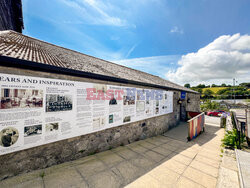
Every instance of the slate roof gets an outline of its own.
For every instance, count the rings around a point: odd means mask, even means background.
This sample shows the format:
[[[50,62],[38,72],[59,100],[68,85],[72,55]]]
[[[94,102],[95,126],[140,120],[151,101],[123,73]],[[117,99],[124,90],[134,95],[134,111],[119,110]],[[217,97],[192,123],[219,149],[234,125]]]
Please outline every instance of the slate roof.
[[[15,58],[46,64],[67,68],[82,71],[119,78],[152,84],[169,87],[180,90],[196,93],[192,90],[176,84],[156,76],[140,71],[120,65],[110,62],[94,57],[81,53],[68,49],[51,44],[40,40],[23,35],[23,34],[12,31],[0,31],[0,55]]]

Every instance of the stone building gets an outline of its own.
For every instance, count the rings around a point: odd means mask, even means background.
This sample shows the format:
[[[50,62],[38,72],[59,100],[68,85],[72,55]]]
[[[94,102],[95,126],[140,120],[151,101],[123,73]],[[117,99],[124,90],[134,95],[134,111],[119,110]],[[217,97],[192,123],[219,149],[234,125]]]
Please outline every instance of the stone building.
[[[141,88],[159,89],[173,92],[173,112],[168,114],[150,118],[110,128],[104,130],[51,143],[7,154],[0,156],[1,167],[0,172],[0,179],[37,169],[45,168],[50,166],[79,158],[88,155],[92,153],[106,150],[111,147],[115,147],[164,133],[169,129],[175,126],[182,120],[186,120],[186,111],[199,112],[200,97],[199,93],[156,76],[110,62],[61,47],[23,35],[13,31],[0,31],[0,74],[8,74],[30,76],[34,77],[58,79],[84,82]],[[185,97],[181,98],[181,93],[185,93]]]
[[[5,30],[11,30],[22,33],[22,29],[24,28],[23,23],[22,8],[22,4],[21,0],[1,0],[0,3],[0,31]]]

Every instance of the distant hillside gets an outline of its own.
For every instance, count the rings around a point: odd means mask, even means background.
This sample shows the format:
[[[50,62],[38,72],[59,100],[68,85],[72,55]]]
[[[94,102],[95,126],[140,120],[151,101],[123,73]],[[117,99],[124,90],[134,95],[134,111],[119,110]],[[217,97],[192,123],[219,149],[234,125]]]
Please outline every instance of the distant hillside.
[[[204,88],[202,89],[202,93],[206,92],[204,91],[208,89],[210,90],[215,94],[220,90],[228,88],[229,87],[212,87],[210,88]]]
[[[231,99],[233,95],[237,99],[249,99],[250,97],[250,88],[249,88],[244,85],[238,85],[240,86],[231,87],[233,86],[215,87],[211,87],[211,88],[207,86],[207,87],[200,88],[198,87],[194,87],[190,88],[192,89],[200,93],[201,93],[201,98],[206,99]]]

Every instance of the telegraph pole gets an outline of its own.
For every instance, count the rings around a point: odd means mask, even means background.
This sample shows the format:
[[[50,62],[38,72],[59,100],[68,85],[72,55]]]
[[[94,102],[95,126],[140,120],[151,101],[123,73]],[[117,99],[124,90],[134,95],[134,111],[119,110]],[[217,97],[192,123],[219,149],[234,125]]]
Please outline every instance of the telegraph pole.
[[[235,85],[235,78],[233,78],[233,89],[234,101],[234,105],[236,103],[235,98],[235,87],[234,89]]]

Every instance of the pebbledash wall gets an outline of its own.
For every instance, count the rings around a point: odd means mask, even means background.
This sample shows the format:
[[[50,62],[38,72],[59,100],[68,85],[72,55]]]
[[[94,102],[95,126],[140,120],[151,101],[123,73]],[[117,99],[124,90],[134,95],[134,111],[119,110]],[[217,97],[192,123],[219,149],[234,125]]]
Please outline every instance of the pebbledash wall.
[[[33,170],[45,168],[53,165],[80,158],[96,152],[100,152],[108,149],[111,147],[115,147],[128,144],[136,141],[164,133],[171,128],[177,125],[180,120],[180,104],[177,103],[180,98],[180,91],[173,90],[174,93],[173,98],[173,113],[168,114],[139,121],[93,133],[72,138],[24,150],[0,156],[0,162],[1,166],[0,171],[0,180],[25,172],[28,172]],[[141,87],[137,85],[119,84],[114,82],[110,82],[79,77],[41,72],[10,67],[0,66],[0,73],[20,75],[37,77],[39,74],[39,77],[59,79],[74,81],[88,82],[104,84],[109,84],[122,86]],[[186,99],[182,103],[185,107],[187,111],[200,111],[199,105],[200,95],[195,93],[187,93]],[[189,98],[189,104],[187,101]]]

